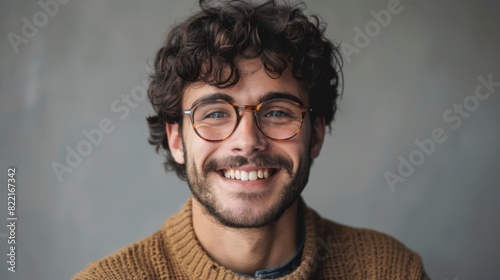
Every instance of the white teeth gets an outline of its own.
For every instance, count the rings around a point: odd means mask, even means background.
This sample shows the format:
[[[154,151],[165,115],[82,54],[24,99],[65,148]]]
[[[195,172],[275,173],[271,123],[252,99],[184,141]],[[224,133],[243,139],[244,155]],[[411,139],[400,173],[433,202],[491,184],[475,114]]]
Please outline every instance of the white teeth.
[[[223,172],[223,176],[228,179],[235,179],[245,181],[251,181],[259,179],[266,179],[270,177],[269,170],[267,169],[262,169],[251,171],[236,170],[230,169],[231,170],[226,170]]]
[[[241,180],[244,181],[248,180],[249,179],[248,174],[246,171],[240,171]]]

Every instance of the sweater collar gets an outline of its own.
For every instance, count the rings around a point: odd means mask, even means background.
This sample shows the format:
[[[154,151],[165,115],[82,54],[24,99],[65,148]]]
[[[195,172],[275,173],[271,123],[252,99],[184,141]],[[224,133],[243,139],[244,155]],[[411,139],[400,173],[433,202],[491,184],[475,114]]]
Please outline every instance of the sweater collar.
[[[187,201],[182,209],[168,219],[164,226],[164,234],[168,249],[176,260],[184,268],[190,279],[229,279],[248,280],[248,279],[229,270],[212,260],[199,244],[195,234],[192,222],[192,202],[190,197]],[[316,252],[317,226],[315,222],[315,213],[306,206],[301,197],[298,202],[302,205],[302,210],[304,215],[305,231],[305,239],[303,251],[300,264],[295,270],[284,278],[297,279],[307,279],[312,272],[317,268],[314,258]]]

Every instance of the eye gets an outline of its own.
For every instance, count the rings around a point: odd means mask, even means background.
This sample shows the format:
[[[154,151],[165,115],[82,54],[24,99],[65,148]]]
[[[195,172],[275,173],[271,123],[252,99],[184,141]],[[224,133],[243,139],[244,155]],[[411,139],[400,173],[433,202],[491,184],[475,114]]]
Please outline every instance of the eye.
[[[214,111],[216,112],[212,112],[206,115],[205,118],[213,118],[215,119],[227,117],[229,115],[225,112],[221,111]]]
[[[214,119],[227,118],[232,116],[227,112],[223,110],[214,110],[212,111],[211,111],[204,113],[201,119],[203,120],[208,119]]]
[[[199,105],[194,114],[195,121],[216,122],[221,122],[221,121],[230,119],[234,117],[234,110],[231,105],[224,102],[215,101],[213,102],[206,102]]]
[[[291,106],[292,105],[284,102],[274,102],[270,104],[269,104],[263,108],[262,113],[262,117],[267,118],[272,118],[276,119],[279,118],[293,118],[295,114],[294,115],[294,110],[295,108]]]
[[[265,112],[264,117],[276,118],[289,117],[291,116],[291,114],[285,110],[273,109],[274,110],[269,110]]]

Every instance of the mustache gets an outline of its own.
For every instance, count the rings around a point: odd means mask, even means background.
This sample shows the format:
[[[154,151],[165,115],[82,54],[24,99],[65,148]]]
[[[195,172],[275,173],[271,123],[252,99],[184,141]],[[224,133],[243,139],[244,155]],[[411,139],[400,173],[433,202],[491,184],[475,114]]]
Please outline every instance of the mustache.
[[[278,155],[261,155],[263,154],[250,157],[236,156],[231,156],[218,159],[212,159],[208,160],[203,169],[204,176],[210,172],[215,171],[223,167],[228,168],[234,169],[247,164],[251,165],[255,165],[257,167],[268,167],[270,166],[284,169],[290,174],[292,174],[292,164],[290,160],[282,156]]]

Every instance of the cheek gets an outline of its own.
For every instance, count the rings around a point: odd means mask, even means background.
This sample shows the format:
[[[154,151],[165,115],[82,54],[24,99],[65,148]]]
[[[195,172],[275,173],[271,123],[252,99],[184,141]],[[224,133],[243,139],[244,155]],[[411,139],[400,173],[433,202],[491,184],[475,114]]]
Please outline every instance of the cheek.
[[[196,159],[199,157],[193,155],[199,155],[199,151],[196,150],[199,149],[200,143],[197,143],[196,135],[193,133],[192,128],[190,125],[184,125],[183,128],[183,134],[185,158],[186,161],[191,167],[195,162],[197,166],[198,164]]]
[[[284,153],[292,160],[294,172],[298,172],[309,159],[309,140],[307,137],[300,135],[300,137],[295,137],[289,140],[285,145],[281,144],[281,151]]]
[[[194,162],[194,164],[198,170],[196,171],[200,172],[203,168],[206,162],[211,156],[215,150],[214,144],[203,140],[199,138],[196,134],[188,135],[185,143],[186,143],[187,161],[192,165]]]
[[[304,125],[302,129],[297,138],[295,141],[296,149],[301,152],[299,153],[302,154],[308,154],[310,149],[311,135],[311,129],[309,125]]]

